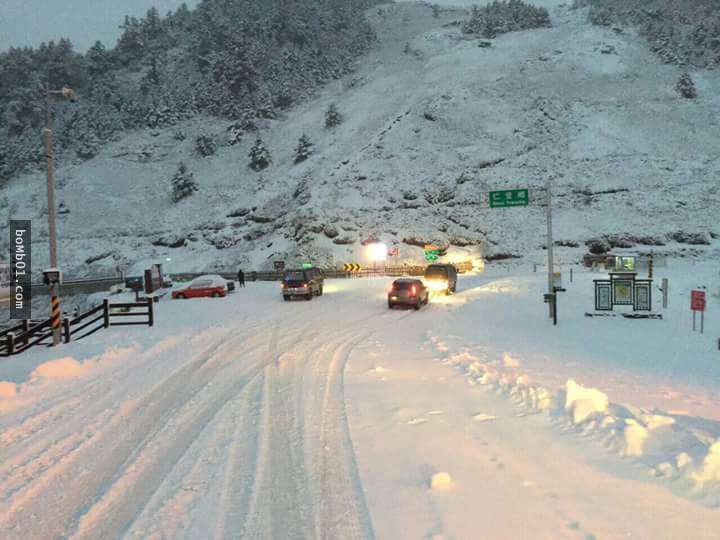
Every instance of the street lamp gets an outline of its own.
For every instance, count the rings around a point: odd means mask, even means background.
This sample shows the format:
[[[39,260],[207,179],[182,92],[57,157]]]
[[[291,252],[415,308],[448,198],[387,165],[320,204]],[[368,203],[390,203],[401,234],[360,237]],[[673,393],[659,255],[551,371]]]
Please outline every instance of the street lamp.
[[[72,89],[65,87],[59,90],[51,90],[47,86],[44,90],[46,99],[46,126],[43,132],[45,143],[47,166],[48,225],[50,253],[50,267],[45,273],[45,280],[50,287],[51,301],[51,317],[53,342],[54,346],[61,344],[61,314],[59,294],[59,287],[61,276],[57,261],[57,245],[55,219],[53,154],[52,122],[51,107],[53,97],[57,96],[74,102],[78,99]]]

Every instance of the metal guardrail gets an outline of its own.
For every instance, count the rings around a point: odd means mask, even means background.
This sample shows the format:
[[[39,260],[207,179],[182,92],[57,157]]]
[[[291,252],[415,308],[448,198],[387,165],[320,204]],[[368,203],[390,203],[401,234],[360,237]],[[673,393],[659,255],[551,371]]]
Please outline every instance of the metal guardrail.
[[[368,268],[355,272],[349,272],[338,269],[321,269],[325,278],[336,279],[386,276],[390,277],[411,276],[420,276],[424,275],[427,265],[406,266],[388,266],[381,268],[374,269]],[[284,275],[284,271],[252,271],[244,273],[246,281],[281,281]],[[208,274],[207,273],[183,273],[169,274],[174,281],[190,281],[196,278]],[[473,267],[470,261],[454,264],[460,274],[461,273],[472,271]],[[229,280],[235,280],[237,277],[237,273],[225,272],[218,272],[217,275]]]

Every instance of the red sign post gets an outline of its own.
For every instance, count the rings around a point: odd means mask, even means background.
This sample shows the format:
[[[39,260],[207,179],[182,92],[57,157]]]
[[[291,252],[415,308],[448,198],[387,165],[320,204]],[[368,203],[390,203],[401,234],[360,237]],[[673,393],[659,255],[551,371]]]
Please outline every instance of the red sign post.
[[[693,331],[695,331],[696,321],[696,312],[699,311],[701,312],[700,332],[702,334],[704,330],[704,313],[706,305],[706,298],[705,291],[695,290],[691,290],[691,309],[693,313]]]
[[[705,291],[693,290],[691,293],[691,309],[694,311],[699,311],[703,312],[705,309],[705,301],[706,303],[705,295]]]

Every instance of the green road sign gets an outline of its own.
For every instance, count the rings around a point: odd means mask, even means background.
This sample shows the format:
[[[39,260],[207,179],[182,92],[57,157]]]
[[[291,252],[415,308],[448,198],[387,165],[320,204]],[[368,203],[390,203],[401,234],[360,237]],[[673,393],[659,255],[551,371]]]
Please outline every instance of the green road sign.
[[[425,251],[425,259],[428,261],[432,262],[438,260],[439,256],[439,251],[437,250],[428,250],[430,251]]]
[[[301,264],[303,269],[308,269],[313,267],[312,263],[307,262],[305,262]]]
[[[489,192],[489,203],[491,208],[497,208],[523,206],[527,206],[529,202],[529,189],[513,189],[511,190],[493,191]]]

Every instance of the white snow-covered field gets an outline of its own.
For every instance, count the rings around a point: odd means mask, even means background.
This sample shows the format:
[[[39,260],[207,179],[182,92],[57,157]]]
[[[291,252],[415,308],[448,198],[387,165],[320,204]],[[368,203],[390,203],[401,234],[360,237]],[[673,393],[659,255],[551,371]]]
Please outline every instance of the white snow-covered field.
[[[0,363],[0,538],[424,538],[447,539],[590,538],[720,539],[720,352],[716,347],[720,298],[709,295],[705,335],[691,334],[688,290],[704,284],[712,294],[720,283],[716,269],[678,264],[657,270],[657,277],[670,277],[672,295],[666,311],[655,297],[655,312],[665,315],[660,321],[584,317],[592,307],[592,274],[575,268],[573,284],[565,272],[559,326],[552,327],[541,300],[545,277],[522,264],[461,277],[456,296],[437,298],[422,311],[388,311],[385,297],[390,278],[327,281],[324,296],[308,302],[283,303],[277,283],[252,283],[226,298],[159,302],[155,328],[111,329],[58,349],[36,349]]]

